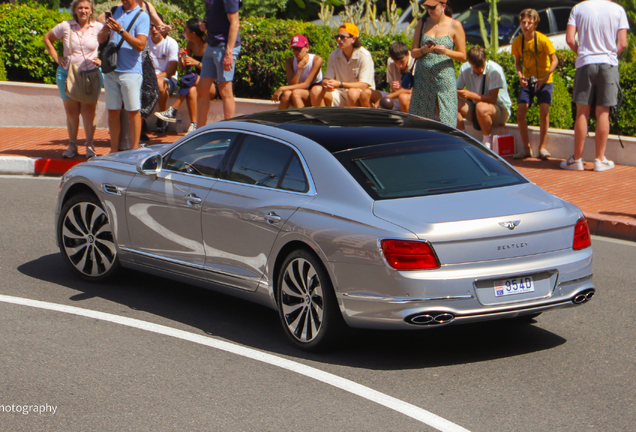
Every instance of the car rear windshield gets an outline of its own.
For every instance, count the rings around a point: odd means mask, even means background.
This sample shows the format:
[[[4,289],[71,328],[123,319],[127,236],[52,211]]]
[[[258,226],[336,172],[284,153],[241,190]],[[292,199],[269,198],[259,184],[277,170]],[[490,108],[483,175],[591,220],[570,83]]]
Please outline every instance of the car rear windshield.
[[[430,140],[414,141],[377,145],[338,152],[334,155],[374,200],[378,200],[444,194],[508,186],[527,182],[522,176],[479,144],[455,137],[449,137],[442,140]]]

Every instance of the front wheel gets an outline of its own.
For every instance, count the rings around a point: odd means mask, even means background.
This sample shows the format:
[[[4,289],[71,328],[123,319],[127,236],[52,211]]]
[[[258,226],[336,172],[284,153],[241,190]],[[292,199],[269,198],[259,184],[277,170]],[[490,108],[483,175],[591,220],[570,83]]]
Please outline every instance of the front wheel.
[[[120,268],[111,224],[107,215],[98,199],[93,195],[82,193],[72,197],[63,205],[58,223],[58,236],[60,249],[65,261],[74,273],[86,280],[93,281],[102,281],[112,277]]]
[[[305,250],[299,249],[287,256],[281,268],[277,281],[277,297],[280,317],[286,334],[296,346],[306,350],[322,350],[334,346],[345,333],[347,328],[338,306],[331,281],[324,267],[317,257]]]

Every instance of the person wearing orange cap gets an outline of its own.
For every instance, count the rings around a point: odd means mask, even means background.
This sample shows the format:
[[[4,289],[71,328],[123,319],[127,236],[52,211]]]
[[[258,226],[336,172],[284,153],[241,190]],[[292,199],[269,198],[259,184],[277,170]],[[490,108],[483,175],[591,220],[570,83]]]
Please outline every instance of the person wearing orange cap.
[[[456,81],[454,61],[464,62],[466,58],[465,35],[463,28],[460,22],[452,18],[452,11],[447,0],[425,0],[424,5],[428,14],[427,19],[422,18],[417,24],[411,52],[412,57],[416,59],[416,65],[414,75],[414,82],[409,113],[436,120],[453,127],[457,124],[457,111],[458,101],[456,91]]]
[[[309,53],[309,43],[307,38],[302,35],[296,35],[292,37],[291,46],[293,56],[287,59],[285,65],[288,85],[282,86],[276,90],[272,96],[272,100],[279,101],[279,109],[287,109],[290,104],[295,108],[302,108],[311,105],[310,95],[309,91],[314,86],[320,86],[322,81],[322,66],[323,60],[320,56]]]
[[[331,52],[322,84],[322,86],[316,86],[311,89],[311,101],[313,106],[360,106],[360,97],[363,90],[370,88],[374,90],[375,86],[374,74],[375,70],[373,60],[369,51],[364,48],[358,38],[359,34],[358,28],[353,23],[345,23],[338,28],[338,33],[335,37],[338,42],[338,48]]]

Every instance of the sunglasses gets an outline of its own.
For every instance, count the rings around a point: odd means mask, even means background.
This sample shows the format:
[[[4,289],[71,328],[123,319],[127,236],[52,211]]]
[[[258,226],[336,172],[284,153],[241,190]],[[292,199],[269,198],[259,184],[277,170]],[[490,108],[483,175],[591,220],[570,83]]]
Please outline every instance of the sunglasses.
[[[300,51],[304,48],[306,47],[292,47],[290,48],[294,51]]]
[[[334,36],[334,39],[339,40],[344,40],[348,38],[352,38],[354,36],[347,36],[338,34]]]
[[[434,6],[425,5],[425,8],[429,11],[436,9],[438,5],[442,4],[446,4],[444,2],[440,2],[438,3]]]

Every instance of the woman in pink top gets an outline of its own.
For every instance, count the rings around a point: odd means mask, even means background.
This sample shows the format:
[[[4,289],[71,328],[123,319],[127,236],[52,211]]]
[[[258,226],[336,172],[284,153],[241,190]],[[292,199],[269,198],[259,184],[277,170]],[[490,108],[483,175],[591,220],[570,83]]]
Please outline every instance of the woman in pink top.
[[[70,99],[65,93],[65,86],[68,73],[69,61],[79,66],[82,71],[88,71],[99,67],[101,63],[98,57],[98,44],[97,35],[104,25],[95,21],[94,16],[95,6],[92,0],[74,0],[71,6],[72,15],[74,19],[62,22],[46,33],[44,42],[49,53],[58,66],[56,76],[56,82],[63,102],[67,117],[67,127],[70,141],[68,149],[63,153],[63,157],[70,158],[77,156],[78,152],[76,143],[79,126],[79,118],[81,112],[86,138],[86,158],[96,156],[95,148],[92,142],[96,125],[95,117],[97,102],[90,104],[83,103]],[[64,56],[60,57],[55,49],[54,42],[61,39],[64,49]],[[100,71],[100,87],[103,86],[103,78]],[[69,53],[69,38],[71,51]]]

